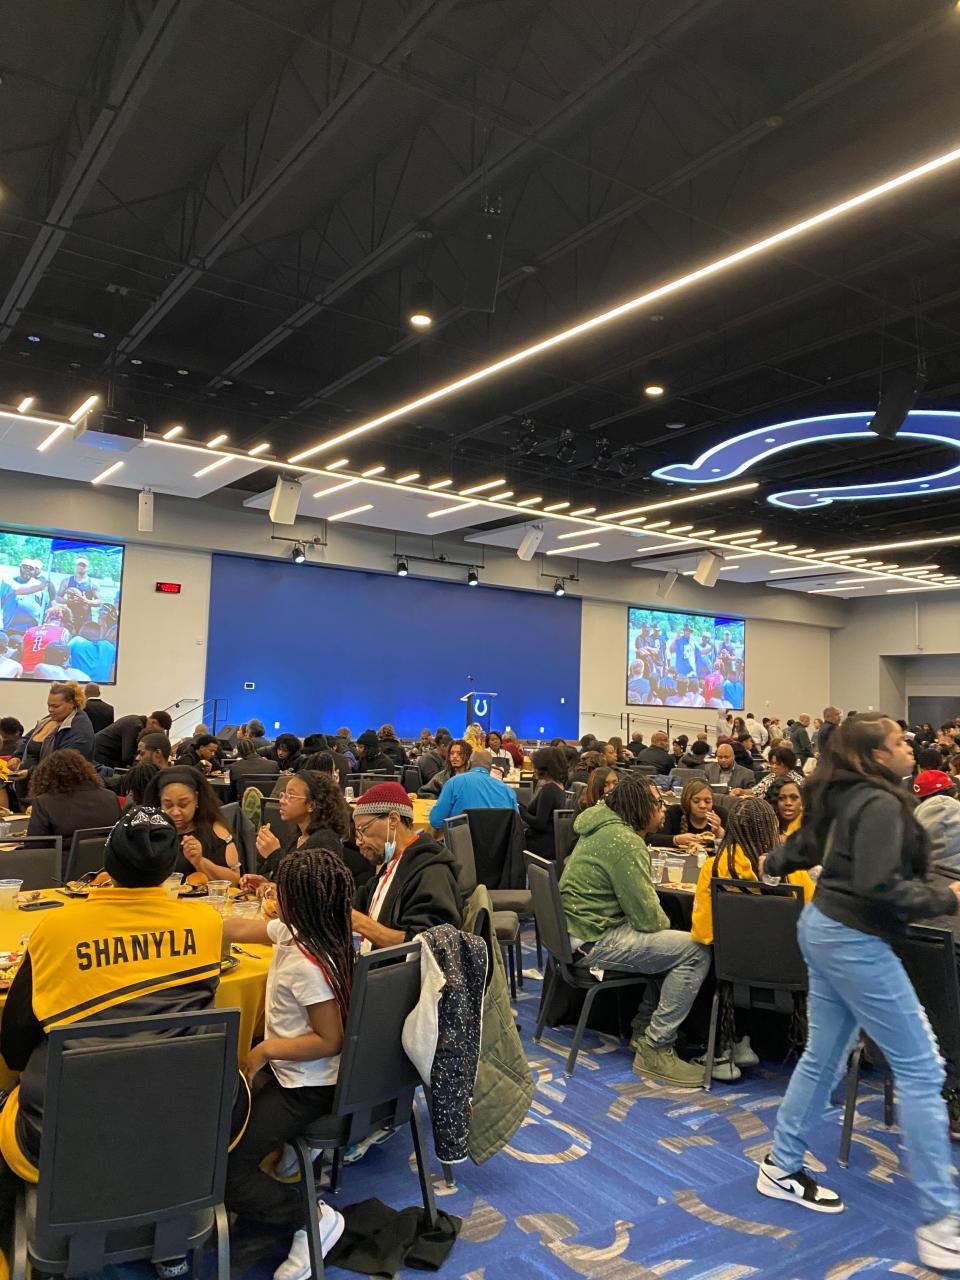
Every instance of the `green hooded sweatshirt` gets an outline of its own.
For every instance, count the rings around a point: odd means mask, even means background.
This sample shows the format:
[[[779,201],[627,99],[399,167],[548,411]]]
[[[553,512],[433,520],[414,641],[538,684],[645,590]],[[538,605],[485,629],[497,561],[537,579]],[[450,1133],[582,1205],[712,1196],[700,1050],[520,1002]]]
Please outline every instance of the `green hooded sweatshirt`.
[[[583,942],[593,942],[624,923],[645,934],[669,929],[669,921],[662,909],[651,876],[650,855],[644,840],[601,802],[582,813],[573,824],[579,836],[574,852],[566,861],[560,882],[560,891],[570,936]]]

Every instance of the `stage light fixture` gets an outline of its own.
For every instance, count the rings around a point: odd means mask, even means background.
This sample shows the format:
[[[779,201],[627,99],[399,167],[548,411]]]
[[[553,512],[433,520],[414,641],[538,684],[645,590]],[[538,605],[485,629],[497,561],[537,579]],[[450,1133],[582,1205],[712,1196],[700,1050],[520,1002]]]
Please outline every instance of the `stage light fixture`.
[[[571,463],[575,460],[577,452],[576,443],[572,432],[568,429],[562,432],[559,438],[556,454],[557,461],[563,464]]]
[[[407,320],[410,326],[421,331],[431,327],[434,320],[434,293],[432,284],[425,279],[414,283],[410,290],[410,301],[407,313]]]
[[[479,583],[479,577],[477,572],[473,567],[468,571],[466,583],[468,587],[476,587]]]
[[[294,564],[302,564],[306,559],[306,549],[304,544],[297,542],[291,552],[291,558]]]
[[[397,562],[396,569],[397,576],[404,577],[408,576],[409,570],[407,561],[403,559],[399,559]]]
[[[599,467],[604,467],[608,465],[612,458],[612,450],[610,442],[607,437],[601,437],[596,440],[594,450],[594,466]]]
[[[563,579],[556,579],[553,589],[553,594],[557,597],[563,597],[565,594],[565,587]]]

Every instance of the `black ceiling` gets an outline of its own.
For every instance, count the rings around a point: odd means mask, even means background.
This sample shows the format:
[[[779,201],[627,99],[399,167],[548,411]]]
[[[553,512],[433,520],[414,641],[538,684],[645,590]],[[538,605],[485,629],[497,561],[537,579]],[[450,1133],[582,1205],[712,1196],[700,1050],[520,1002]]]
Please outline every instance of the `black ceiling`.
[[[776,0],[372,0],[0,0],[0,400],[34,392],[52,410],[113,381],[116,404],[157,427],[181,419],[197,434],[225,427],[237,443],[268,438],[284,456],[536,338],[827,205],[960,142],[960,14],[944,0]],[[527,492],[585,503],[665,494],[652,467],[691,458],[727,433],[790,417],[871,407],[885,371],[927,360],[925,407],[956,407],[960,388],[960,165],[877,206],[414,417],[393,424],[347,450],[353,462],[449,473],[465,483],[503,474]],[[724,508],[780,534],[838,546],[850,537],[924,536],[957,523],[960,498],[834,506],[802,517],[770,509],[760,497]],[[936,469],[944,452],[882,442],[795,452],[761,470],[762,484],[839,475],[881,477]],[[505,234],[495,311],[468,310],[463,293],[484,209]],[[435,287],[438,321],[426,337],[409,332],[402,313],[412,285],[425,276]],[[537,450],[525,457],[514,451],[521,419],[536,423]],[[558,463],[557,438],[569,429],[578,457]],[[669,395],[654,404],[642,392],[650,379],[665,383]],[[597,441],[609,441],[612,464],[595,466]]]

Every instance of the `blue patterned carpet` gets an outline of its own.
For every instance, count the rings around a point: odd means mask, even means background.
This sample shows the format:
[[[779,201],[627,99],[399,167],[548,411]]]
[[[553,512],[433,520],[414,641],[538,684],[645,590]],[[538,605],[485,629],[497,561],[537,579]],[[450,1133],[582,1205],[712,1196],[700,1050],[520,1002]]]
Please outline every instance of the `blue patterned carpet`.
[[[509,1277],[614,1280],[733,1280],[754,1275],[769,1280],[844,1280],[848,1277],[906,1276],[934,1280],[915,1260],[913,1241],[917,1202],[902,1169],[898,1133],[882,1126],[882,1098],[871,1080],[863,1082],[849,1170],[838,1169],[839,1109],[829,1112],[814,1139],[811,1167],[830,1171],[823,1181],[841,1191],[850,1207],[839,1217],[816,1215],[756,1195],[754,1162],[767,1149],[778,1103],[788,1077],[784,1069],[756,1067],[735,1084],[715,1084],[711,1093],[679,1093],[646,1083],[631,1073],[631,1055],[609,1038],[589,1034],[572,1080],[562,1071],[571,1031],[548,1029],[539,1047],[531,1040],[540,988],[532,951],[526,951],[526,989],[515,1005],[537,1088],[533,1109],[509,1149],[483,1166],[457,1165],[458,1188],[447,1190],[436,1168],[439,1206],[465,1219],[462,1235],[441,1274],[456,1280],[505,1280]],[[339,1202],[347,1204],[375,1195],[398,1208],[418,1203],[419,1192],[408,1135],[403,1132],[346,1170]],[[287,1241],[238,1233],[234,1247],[235,1272],[248,1280],[268,1280]],[[342,1277],[352,1273],[329,1267],[328,1275]]]

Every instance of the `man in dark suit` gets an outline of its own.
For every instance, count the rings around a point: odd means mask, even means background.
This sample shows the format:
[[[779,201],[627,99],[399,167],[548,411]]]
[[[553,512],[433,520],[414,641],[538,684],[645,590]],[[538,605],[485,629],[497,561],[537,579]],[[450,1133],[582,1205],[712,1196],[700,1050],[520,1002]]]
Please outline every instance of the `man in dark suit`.
[[[164,711],[156,711],[147,715],[132,715],[122,717],[97,733],[93,761],[113,768],[131,767],[135,762],[139,737],[144,731],[169,734],[172,722],[170,715]]]
[[[114,707],[102,699],[100,687],[97,683],[92,682],[85,685],[86,700],[85,710],[90,719],[96,733],[114,723],[115,717]]]

